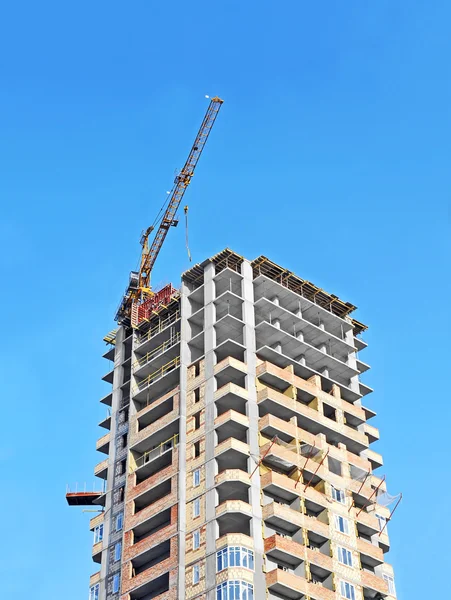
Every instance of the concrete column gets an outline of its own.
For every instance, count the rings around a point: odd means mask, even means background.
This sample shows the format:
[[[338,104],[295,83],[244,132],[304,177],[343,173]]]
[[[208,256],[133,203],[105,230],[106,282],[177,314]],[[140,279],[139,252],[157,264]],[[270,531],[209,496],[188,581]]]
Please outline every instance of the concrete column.
[[[114,363],[111,415],[110,438],[110,445],[115,449],[109,452],[108,459],[108,470],[106,484],[103,530],[103,537],[102,554],[100,576],[100,588],[99,599],[104,600],[108,597],[107,582],[109,571],[109,547],[111,543],[111,538],[114,531],[113,504],[113,490],[115,482],[115,467],[117,451],[116,439],[118,427],[118,416],[122,394],[120,387],[123,382],[123,370],[122,366],[124,358],[124,347],[125,331],[124,327],[120,327],[116,332]]]
[[[216,443],[214,430],[215,410],[214,400],[215,384],[214,376],[216,336],[214,326],[216,319],[216,314],[214,302],[215,296],[215,267],[214,263],[208,263],[204,269],[204,313],[205,317],[204,328],[205,360],[205,462],[206,493],[205,498],[206,537],[206,553],[205,584],[207,592],[207,600],[215,599],[216,595],[215,589],[216,577],[216,493],[215,488],[216,462],[214,458],[214,452]]]
[[[243,309],[245,360],[247,369],[246,376],[246,387],[248,391],[249,442],[251,457],[248,467],[252,472],[255,468],[255,462],[259,456],[259,437],[258,426],[259,414],[257,402],[256,373],[256,352],[255,329],[253,273],[250,262],[245,260],[242,265],[241,270],[243,277]],[[266,583],[264,571],[264,545],[262,533],[262,519],[261,496],[260,474],[258,468],[252,477],[250,493],[250,501],[252,508],[252,532],[254,547],[255,572],[254,577],[254,599],[266,598]]]
[[[188,367],[191,362],[190,350],[188,345],[189,335],[189,325],[187,320],[191,313],[190,303],[188,299],[189,289],[186,283],[182,282],[180,306],[181,312],[180,364],[179,403],[179,420],[178,473],[178,537],[179,555],[178,565],[179,569],[178,574],[178,592],[177,596],[180,598],[185,598],[185,570],[186,536],[186,420],[186,409],[187,371]]]
[[[350,387],[353,391],[358,393],[360,392],[359,381],[359,377],[360,376],[356,375],[350,378]],[[352,369],[357,369],[357,361],[356,352],[350,352],[348,356],[347,363]],[[345,333],[345,341],[352,346],[354,346],[354,337],[353,332],[354,331],[350,330]]]

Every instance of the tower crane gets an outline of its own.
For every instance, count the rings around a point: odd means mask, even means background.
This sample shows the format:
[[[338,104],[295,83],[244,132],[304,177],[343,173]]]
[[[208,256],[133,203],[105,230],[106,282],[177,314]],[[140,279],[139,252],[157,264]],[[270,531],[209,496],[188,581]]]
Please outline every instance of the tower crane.
[[[131,271],[129,283],[116,315],[116,320],[121,324],[134,323],[139,304],[153,295],[150,280],[152,270],[170,227],[177,225],[176,215],[182,199],[194,173],[197,164],[223,102],[219,97],[215,97],[210,100],[208,108],[184,166],[174,180],[174,186],[171,191],[164,214],[152,242],[149,247],[149,237],[155,227],[149,226],[142,234],[140,241],[142,248],[139,271]]]

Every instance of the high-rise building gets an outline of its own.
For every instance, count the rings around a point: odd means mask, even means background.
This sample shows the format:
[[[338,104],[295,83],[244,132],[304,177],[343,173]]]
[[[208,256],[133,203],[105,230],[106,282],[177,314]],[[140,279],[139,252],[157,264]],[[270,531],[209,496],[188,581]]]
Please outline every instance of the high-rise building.
[[[94,534],[93,559],[100,567],[90,580],[90,600],[239,600],[288,599],[333,600],[394,599],[395,593],[392,567],[384,561],[389,547],[385,481],[372,472],[382,465],[382,457],[369,447],[380,435],[367,421],[376,415],[363,399],[372,390],[359,378],[369,367],[359,358],[366,345],[359,335],[367,328],[349,316],[355,307],[261,256],[252,262],[227,249],[182,273],[180,290],[167,286],[140,308],[135,328],[125,321],[105,339],[110,344],[105,356],[113,366],[103,378],[112,388],[101,401],[109,407],[107,416],[99,425],[109,431],[97,441],[97,449],[108,456],[95,467],[95,474],[106,481],[103,494],[68,494],[69,504],[92,503],[102,511],[90,521]]]

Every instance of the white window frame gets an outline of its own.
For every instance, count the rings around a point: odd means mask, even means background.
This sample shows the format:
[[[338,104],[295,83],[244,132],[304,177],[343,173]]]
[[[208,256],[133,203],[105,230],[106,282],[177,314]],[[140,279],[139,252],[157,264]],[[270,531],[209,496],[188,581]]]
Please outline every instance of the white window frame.
[[[346,581],[342,580],[340,580],[340,595],[347,600],[356,600],[355,586],[352,584]]]
[[[199,564],[195,564],[193,567],[193,572],[192,570],[193,578],[193,584],[195,584],[199,583],[200,579],[200,568]]]
[[[353,565],[353,557],[352,552],[348,549],[338,545],[337,549],[337,553],[339,562],[344,565],[352,567]]]
[[[122,548],[122,541],[121,543],[120,541],[116,543],[114,549],[114,560],[117,561],[121,560]]]
[[[379,531],[381,532],[384,528],[386,526],[387,520],[384,516],[377,513],[375,513],[375,515],[378,521],[379,527]]]
[[[219,572],[228,568],[240,567],[254,572],[254,554],[252,550],[248,548],[239,546],[226,546],[217,551],[216,556],[216,571]]]
[[[193,472],[193,487],[197,487],[200,485],[201,481],[201,470],[199,469],[195,469]]]
[[[123,513],[120,513],[116,515],[115,522],[115,528],[116,532],[121,531],[123,527]]]
[[[120,589],[120,574],[116,573],[113,577],[113,585],[112,590],[113,588],[113,593],[119,593]]]
[[[94,544],[96,544],[102,541],[103,541],[103,531],[104,527],[103,523],[101,524],[100,524],[94,528]]]
[[[336,501],[342,504],[346,504],[346,497],[344,491],[333,486],[332,487],[332,498]]]
[[[192,544],[193,550],[196,550],[200,548],[200,531],[199,529],[193,532]]]
[[[396,589],[395,587],[394,576],[383,573],[382,575],[383,579],[387,582],[388,586],[389,594],[395,596],[396,596]]]
[[[349,535],[349,523],[348,519],[340,515],[335,514],[335,529],[339,532],[344,534]],[[343,524],[343,530],[341,529],[340,524],[340,519],[342,520]]]
[[[197,498],[193,501],[193,518],[196,518],[200,516],[200,511],[201,513],[200,506],[200,500],[201,499]]]
[[[89,600],[98,600],[99,598],[100,584],[98,583],[93,586],[90,587],[89,596]]]
[[[254,600],[254,595],[253,584],[238,580],[228,580],[216,586],[216,600],[230,600],[233,598],[238,598],[241,600]]]

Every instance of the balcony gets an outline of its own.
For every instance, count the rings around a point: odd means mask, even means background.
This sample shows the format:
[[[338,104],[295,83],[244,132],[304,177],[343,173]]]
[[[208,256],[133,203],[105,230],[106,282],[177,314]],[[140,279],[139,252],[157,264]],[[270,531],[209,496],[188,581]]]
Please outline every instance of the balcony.
[[[159,420],[175,410],[178,412],[179,407],[178,398],[174,398],[175,394],[170,393],[147,404],[137,406],[138,411],[137,416],[138,431],[132,434],[133,441],[140,433],[142,431]]]
[[[261,298],[272,298],[277,297],[280,306],[283,307],[293,315],[301,313],[303,320],[312,325],[317,326],[328,334],[333,336],[339,340],[343,340],[345,334],[353,329],[352,324],[342,318],[303,296],[300,295],[287,287],[264,275],[258,275],[254,280],[254,295],[257,302]],[[334,297],[330,297],[332,301]]]
[[[113,369],[107,373],[102,377],[102,380],[110,384],[113,384],[114,370],[114,366]]]
[[[216,298],[220,297],[224,292],[229,291],[238,296],[241,296],[242,292],[242,275],[236,271],[228,267],[227,267],[215,275],[213,279],[215,283],[215,293]]]
[[[266,574],[266,582],[268,590],[282,597],[295,600],[299,599],[303,600],[306,596],[310,596],[311,600],[335,600],[336,596],[334,591],[317,584],[307,582],[305,578],[301,577],[280,569],[275,569]]]
[[[363,561],[373,567],[377,566],[384,563],[384,558],[382,549],[378,546],[374,545],[370,542],[357,537],[357,549],[360,553]]]
[[[247,416],[233,410],[229,410],[223,413],[215,419],[214,425],[217,436],[217,440],[218,444],[230,438],[236,439],[244,443],[247,443],[247,433],[249,426],[249,420]]]
[[[225,501],[230,500],[239,500],[248,503],[249,501],[250,475],[247,473],[239,469],[227,469],[215,477],[215,483],[218,496],[218,500],[220,504]]]
[[[92,546],[92,558],[95,563],[100,563],[101,559],[103,543],[104,542],[100,541]]]
[[[100,582],[100,571],[98,571],[90,576],[89,582],[89,586],[91,587]]]
[[[146,333],[136,338],[136,346],[135,350],[139,350],[139,352],[144,354],[159,345],[164,340],[164,333],[167,334],[172,326],[176,332],[180,319],[180,311],[178,310],[162,319]]]
[[[108,454],[109,454],[110,434],[109,432],[97,440],[96,445],[96,450],[103,453]]]
[[[385,596],[389,594],[388,587],[388,583],[383,579],[367,571],[363,570],[361,573],[361,577],[363,592],[365,598],[375,598],[379,594]]]
[[[372,426],[367,423],[365,423],[363,429],[368,438],[370,443],[374,443],[374,442],[379,440],[380,436],[379,431],[378,429]]]
[[[180,332],[176,332],[168,339],[163,342],[158,346],[135,360],[133,364],[133,371],[135,376],[144,379],[152,373],[177,357],[180,352],[179,341],[180,343]]]
[[[309,321],[305,317],[298,314],[300,306],[293,303],[291,305],[292,311],[284,307],[281,303],[277,304],[265,297],[261,297],[255,304],[256,319],[261,320],[267,320],[270,314],[272,320],[276,319],[280,321],[281,328],[287,331],[293,331],[294,327],[297,335],[301,332],[305,341],[311,346],[316,347],[326,343],[331,355],[337,357],[341,362],[346,362],[349,355],[355,351],[354,347],[346,342],[341,330],[335,330],[338,336],[326,330],[324,326],[324,322],[316,315],[311,317],[316,321],[316,323]]]
[[[229,314],[227,314],[214,323],[214,327],[216,332],[216,342],[218,346],[227,340],[232,339],[240,344],[244,344],[243,335],[243,329],[244,325],[243,321]]]
[[[219,537],[229,534],[236,533],[240,533],[249,536],[251,535],[250,528],[250,521],[252,518],[252,507],[247,503],[241,500],[227,500],[216,506],[216,517],[219,528]]]
[[[174,409],[159,419],[148,425],[135,434],[130,441],[130,449],[136,452],[146,452],[163,443],[179,433],[179,413],[178,409]]]
[[[297,400],[292,399],[281,393],[269,388],[265,388],[258,392],[257,399],[259,405],[261,417],[270,414],[288,422],[294,415],[297,419],[298,425],[314,435],[325,432],[328,443],[332,442],[337,443],[344,443],[353,454],[358,454],[362,451],[368,448],[368,440],[364,434],[345,425],[342,425]]]
[[[229,383],[234,383],[243,387],[244,379],[247,372],[247,365],[241,361],[231,356],[228,356],[215,365],[214,370],[214,374],[216,378],[217,386],[219,388]]]
[[[230,438],[215,446],[215,456],[218,466],[218,472],[221,473],[226,470],[231,469],[237,469],[247,472],[248,468],[248,461],[250,454],[249,445],[233,438]]]
[[[158,397],[163,395],[168,391],[174,388],[179,383],[179,375],[180,359],[178,356],[173,359],[150,374],[142,380],[137,380],[133,388],[133,398],[136,400],[141,401],[145,399],[148,394],[152,394],[153,397]]]
[[[264,330],[270,328],[272,332],[267,332],[257,342],[258,346],[257,353],[260,358],[268,361],[282,368],[292,364],[296,375],[306,380],[315,375],[321,378],[323,388],[332,389],[334,385],[340,388],[341,398],[351,403],[359,399],[364,395],[373,392],[371,388],[357,381],[356,387],[351,387],[350,381],[343,376],[338,376],[337,369],[332,369],[329,361],[337,361],[318,350],[314,350],[318,355],[317,363],[312,367],[309,360],[305,358],[305,354],[299,346],[299,340],[267,323],[259,329]],[[275,349],[268,344],[280,345],[280,349]],[[347,371],[351,366],[339,371]],[[356,370],[353,375],[358,375]],[[282,343],[281,338],[284,338]]]
[[[248,391],[245,389],[233,383],[229,383],[219,388],[214,394],[214,399],[217,409],[219,415],[230,409],[232,409],[239,413],[246,414],[246,406],[248,399]]]
[[[281,562],[291,566],[293,568],[297,567],[302,562],[305,560],[305,546],[276,534],[264,539],[264,549],[265,553],[272,561],[277,563]]]
[[[109,410],[107,415],[98,425],[103,428],[109,430],[111,429],[111,414]]]
[[[106,459],[94,466],[94,472],[95,476],[100,478],[103,479],[107,479],[108,467],[108,459]]]
[[[111,407],[112,405],[112,397],[113,395],[111,390],[110,392],[100,399],[100,402],[106,405]]]
[[[130,459],[130,473],[136,473],[137,483],[143,481],[168,466],[172,464],[173,456],[173,449],[178,446],[178,433],[158,445],[154,448],[146,452],[137,458],[134,458],[133,453]]]
[[[168,597],[167,593],[170,588],[170,581],[169,572],[167,572],[159,576],[155,573],[149,581],[131,591],[129,595],[130,600],[166,600]],[[170,563],[168,560],[168,566]]]

